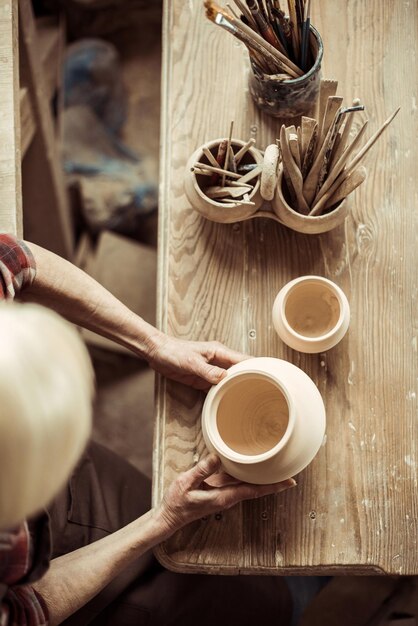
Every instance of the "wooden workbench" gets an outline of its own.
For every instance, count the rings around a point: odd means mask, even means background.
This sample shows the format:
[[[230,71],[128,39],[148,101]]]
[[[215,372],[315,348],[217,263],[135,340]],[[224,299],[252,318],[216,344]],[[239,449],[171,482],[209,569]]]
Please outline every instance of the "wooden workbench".
[[[242,504],[223,514],[193,523],[157,549],[158,556],[167,568],[185,572],[282,574],[373,573],[418,574],[417,527],[418,420],[417,415],[417,313],[418,115],[418,64],[415,39],[418,26],[417,3],[368,1],[356,2],[316,0],[312,7],[312,22],[322,35],[325,50],[322,76],[339,79],[339,92],[348,104],[358,96],[367,107],[369,135],[401,104],[401,112],[367,157],[368,181],[355,193],[350,216],[339,229],[319,236],[303,236],[265,218],[224,226],[204,220],[189,204],[183,190],[184,166],[193,149],[208,140],[227,135],[231,119],[235,121],[234,136],[244,139],[254,135],[261,149],[277,138],[279,122],[261,115],[254,107],[247,88],[247,54],[238,42],[205,19],[201,0],[165,1],[160,220],[159,323],[162,329],[180,338],[199,340],[216,339],[244,353],[285,358],[303,369],[317,383],[327,409],[327,435],[314,462],[297,477],[298,487],[285,494]],[[285,282],[304,274],[319,274],[334,280],[348,295],[352,314],[349,332],[340,344],[325,354],[305,355],[288,349],[276,336],[270,319],[274,296]],[[206,453],[199,426],[203,394],[161,378],[158,385],[154,464],[154,504],[159,502],[168,483]]]

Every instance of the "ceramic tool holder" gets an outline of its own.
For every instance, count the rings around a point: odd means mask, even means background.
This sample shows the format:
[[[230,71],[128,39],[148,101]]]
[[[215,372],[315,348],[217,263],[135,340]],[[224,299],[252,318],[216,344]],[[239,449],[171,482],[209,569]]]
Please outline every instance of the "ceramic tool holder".
[[[307,234],[318,234],[332,230],[344,222],[349,212],[349,204],[350,200],[347,197],[335,205],[329,212],[315,216],[304,215],[293,209],[291,205],[287,188],[284,180],[282,167],[280,167],[276,192],[272,202],[272,209],[280,222],[295,231]]]
[[[199,162],[210,163],[202,150],[207,148],[215,158],[221,139],[216,139],[201,146],[192,154],[186,166],[184,184],[186,194],[191,205],[207,219],[221,223],[233,223],[259,217],[271,219],[299,232],[307,234],[317,234],[332,230],[344,221],[349,211],[348,199],[343,199],[331,212],[317,216],[306,216],[299,213],[290,206],[286,190],[284,186],[282,169],[280,165],[274,182],[275,184],[275,193],[271,203],[261,196],[262,174],[256,179],[254,187],[249,196],[250,201],[255,203],[250,205],[234,203],[233,198],[227,205],[209,197],[204,193],[210,184],[210,178],[197,173],[193,171],[195,163]],[[270,152],[268,147],[264,156],[254,146],[249,148],[242,160],[242,164],[265,164],[265,157]],[[231,143],[236,151],[246,144],[240,139],[233,139]]]
[[[208,149],[215,159],[220,144],[224,139],[216,139],[205,144],[197,149],[191,156],[187,164],[184,183],[186,194],[192,206],[206,218],[213,221],[223,223],[232,223],[246,219],[253,216],[262,204],[263,200],[260,194],[260,175],[255,179],[253,188],[247,196],[251,204],[235,202],[233,198],[227,203],[223,203],[207,196],[205,191],[210,185],[210,177],[198,173],[193,170],[196,163],[210,164],[203,150]],[[250,147],[244,155],[240,163],[242,165],[261,164],[263,160],[261,153],[255,147]],[[231,139],[231,147],[236,152],[246,144],[238,139]]]
[[[256,71],[255,66],[251,66],[249,78],[249,88],[253,99],[258,108],[269,115],[280,118],[291,118],[309,114],[315,106],[319,92],[321,80],[321,66],[323,55],[323,45],[322,40],[318,32],[314,27],[310,26],[310,51],[313,61],[310,69],[303,75],[297,78],[289,80],[282,80]]]

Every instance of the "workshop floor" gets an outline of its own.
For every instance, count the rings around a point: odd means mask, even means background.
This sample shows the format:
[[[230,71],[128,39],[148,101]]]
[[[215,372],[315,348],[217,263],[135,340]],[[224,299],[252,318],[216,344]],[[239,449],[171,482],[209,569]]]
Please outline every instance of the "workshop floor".
[[[123,456],[151,478],[152,467],[152,441],[154,398],[154,374],[146,365],[134,358],[94,348],[92,352],[97,378],[97,397],[95,415],[94,437]],[[123,73],[129,96],[129,115],[125,130],[125,142],[147,158],[147,165],[153,177],[158,181],[160,89],[161,47],[161,2],[157,0],[149,4],[130,29],[118,32],[110,38],[120,51],[123,67]],[[412,612],[411,605],[416,609],[417,601],[416,578],[410,586],[405,601],[397,602],[395,615],[389,606],[364,620],[356,610],[364,602],[366,607],[368,588],[373,597],[378,579],[371,577],[357,578],[345,577],[334,584],[331,601],[319,604],[319,614],[303,622],[304,626],[320,624],[327,626],[361,625],[386,626],[414,626],[417,622],[403,613],[402,609]],[[156,220],[147,223],[142,240],[155,245],[157,238]],[[353,618],[341,612],[344,601],[352,594]]]

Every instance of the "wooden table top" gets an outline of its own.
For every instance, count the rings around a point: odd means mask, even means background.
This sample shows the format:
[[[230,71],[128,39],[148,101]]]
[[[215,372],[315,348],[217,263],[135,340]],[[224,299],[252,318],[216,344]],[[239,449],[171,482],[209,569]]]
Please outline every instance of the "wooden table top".
[[[231,120],[235,121],[234,136],[245,140],[254,135],[261,150],[276,139],[281,123],[260,113],[253,104],[247,86],[248,60],[246,50],[228,34],[205,19],[202,0],[172,0],[165,2],[164,27],[159,272],[159,327],[181,339],[218,340],[249,355],[282,357],[300,367],[317,383],[327,410],[327,434],[321,449],[309,467],[297,476],[298,486],[288,493],[240,504],[226,513],[193,523],[156,549],[159,559],[170,569],[187,572],[284,574],[369,573],[418,574],[417,537],[417,466],[418,462],[417,375],[417,311],[418,117],[417,4],[412,2],[347,2],[343,0],[313,2],[311,20],[324,40],[323,77],[339,80],[338,92],[348,104],[357,96],[366,105],[370,136],[400,104],[400,114],[367,156],[368,179],[354,194],[349,218],[339,228],[321,235],[301,235],[264,217],[226,226],[207,221],[190,206],[183,190],[185,161],[200,144],[227,134]],[[279,340],[272,326],[271,309],[277,291],[291,279],[306,274],[318,274],[334,280],[348,296],[352,314],[349,332],[338,346],[325,353],[310,356],[289,349]],[[168,483],[206,454],[199,423],[204,394],[160,378],[158,383],[154,465],[154,504],[159,502]]]

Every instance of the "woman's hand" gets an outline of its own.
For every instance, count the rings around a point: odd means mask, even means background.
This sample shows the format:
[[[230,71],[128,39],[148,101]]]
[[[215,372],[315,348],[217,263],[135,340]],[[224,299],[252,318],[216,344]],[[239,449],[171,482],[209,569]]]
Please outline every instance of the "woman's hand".
[[[195,520],[219,511],[227,509],[241,501],[260,497],[271,494],[278,493],[296,485],[295,479],[289,479],[278,483],[266,485],[256,485],[242,482],[223,473],[219,473],[221,462],[217,455],[211,454],[188,471],[180,475],[170,486],[165,494],[157,514],[166,530],[168,536],[185,525]]]
[[[212,385],[217,384],[226,374],[226,368],[249,357],[232,350],[217,341],[203,342],[186,341],[177,339],[164,334],[152,337],[153,347],[148,351],[147,359],[149,363],[157,372],[174,380],[196,388],[206,390]]]

